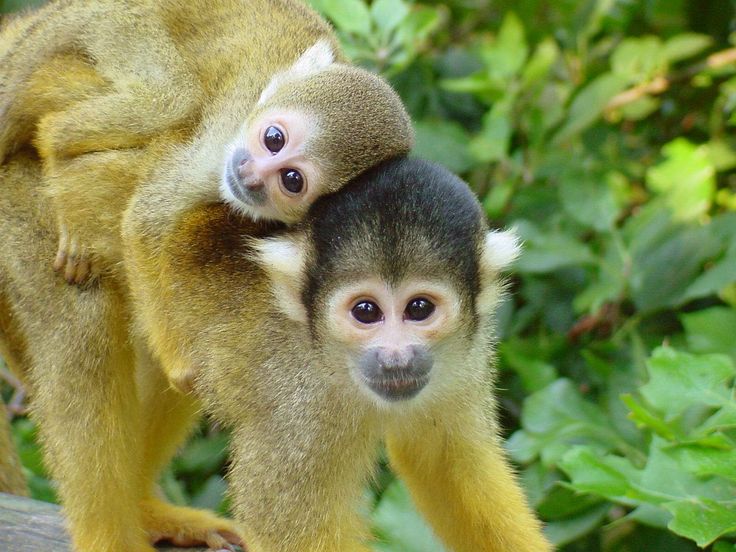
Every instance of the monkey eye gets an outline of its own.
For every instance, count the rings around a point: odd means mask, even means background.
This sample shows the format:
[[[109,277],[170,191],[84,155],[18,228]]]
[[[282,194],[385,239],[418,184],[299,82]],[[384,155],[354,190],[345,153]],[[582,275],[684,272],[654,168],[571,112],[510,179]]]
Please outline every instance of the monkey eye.
[[[405,319],[413,321],[422,321],[431,316],[435,309],[435,306],[432,302],[425,298],[415,298],[407,304],[404,314]]]
[[[378,322],[383,319],[383,314],[379,306],[375,303],[371,301],[361,301],[354,306],[351,310],[352,316],[359,322],[363,324],[372,324]]]
[[[298,194],[304,189],[304,180],[302,174],[298,171],[294,169],[283,169],[280,171],[282,186],[289,192],[293,194]]]
[[[283,147],[285,143],[285,138],[283,133],[277,126],[269,126],[266,130],[264,136],[264,143],[267,149],[273,154],[278,153]]]

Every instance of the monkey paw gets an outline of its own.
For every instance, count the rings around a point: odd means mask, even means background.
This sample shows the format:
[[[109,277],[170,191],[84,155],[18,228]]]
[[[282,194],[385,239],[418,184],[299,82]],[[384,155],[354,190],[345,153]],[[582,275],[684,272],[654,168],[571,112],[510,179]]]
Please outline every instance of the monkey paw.
[[[234,522],[219,517],[207,511],[190,508],[175,506],[157,499],[150,499],[143,502],[142,506],[144,527],[153,543],[167,541],[177,546],[191,547],[205,545],[214,550],[235,550],[233,545],[244,546],[244,542]]]
[[[66,281],[70,284],[75,284],[80,285],[85,283],[93,277],[97,272],[90,254],[86,252],[84,247],[79,244],[79,240],[75,237],[70,237],[68,232],[64,226],[61,227],[57,253],[53,265],[54,270],[62,273]]]

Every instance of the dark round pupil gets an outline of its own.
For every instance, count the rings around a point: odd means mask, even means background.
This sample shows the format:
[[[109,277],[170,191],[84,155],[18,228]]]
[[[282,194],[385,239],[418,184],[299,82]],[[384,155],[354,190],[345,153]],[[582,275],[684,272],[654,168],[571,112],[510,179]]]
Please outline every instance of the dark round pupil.
[[[418,298],[411,301],[407,306],[405,311],[405,315],[409,320],[418,321],[424,320],[430,316],[435,310],[435,305],[427,299],[422,298]]]
[[[302,174],[293,169],[282,169],[280,173],[283,185],[290,193],[300,193],[304,185]]]
[[[354,318],[359,322],[366,324],[374,323],[380,321],[382,317],[382,313],[378,305],[370,301],[362,301],[353,307],[351,312]]]
[[[274,126],[269,126],[266,130],[264,138],[264,141],[267,148],[271,153],[277,153],[283,148],[285,141],[284,136],[280,129]]]

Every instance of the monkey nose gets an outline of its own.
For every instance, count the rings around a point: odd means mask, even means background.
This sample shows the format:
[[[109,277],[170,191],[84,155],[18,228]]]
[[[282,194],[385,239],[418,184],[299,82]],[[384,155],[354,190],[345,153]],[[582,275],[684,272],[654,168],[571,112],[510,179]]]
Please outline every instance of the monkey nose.
[[[264,182],[260,179],[252,177],[247,179],[246,179],[244,183],[247,190],[252,192],[256,192],[264,188]]]

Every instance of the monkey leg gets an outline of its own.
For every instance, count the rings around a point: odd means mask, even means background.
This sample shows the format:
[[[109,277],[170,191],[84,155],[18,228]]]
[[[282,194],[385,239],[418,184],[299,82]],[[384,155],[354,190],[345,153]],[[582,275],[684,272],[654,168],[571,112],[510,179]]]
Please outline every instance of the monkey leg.
[[[91,64],[75,55],[64,54],[51,59],[45,63],[33,73],[8,106],[6,117],[0,117],[6,122],[0,130],[0,160],[11,151],[30,142],[37,124],[42,117],[52,112],[67,110],[74,103],[108,93],[111,89],[108,82],[98,74]]]
[[[47,464],[57,483],[75,552],[153,552],[141,523],[140,504],[143,490],[139,472],[141,423],[133,369],[133,356],[129,341],[123,294],[112,286],[112,281],[83,292],[57,280],[48,265],[56,237],[49,220],[49,212],[40,190],[42,176],[37,160],[19,157],[0,169],[0,184],[4,190],[0,197],[0,288],[3,334],[11,338],[10,348],[23,352],[24,366],[31,393],[31,412],[38,425]]]
[[[540,524],[530,510],[497,438],[490,434],[489,426],[484,422],[482,412],[476,417],[468,416],[451,428],[443,424],[446,415],[440,414],[426,420],[423,427],[409,424],[406,430],[390,434],[387,440],[387,447],[391,464],[407,485],[418,508],[427,518],[438,535],[455,552],[540,552],[553,550],[542,533]]]
[[[121,150],[94,153],[59,162],[48,163],[46,168],[47,194],[51,199],[56,212],[59,237],[58,248],[53,264],[55,270],[62,273],[66,281],[71,284],[81,284],[101,274],[115,272],[122,257],[120,235],[122,214],[141,176],[144,155],[141,150]]]
[[[76,331],[63,330],[53,324],[37,338],[45,340],[43,345],[30,338],[35,355],[32,375],[35,393],[32,404],[32,412],[39,424],[40,433],[50,471],[59,484],[59,495],[69,522],[70,533],[76,550],[83,552],[117,551],[124,550],[147,552],[152,550],[145,535],[139,508],[143,487],[139,471],[141,421],[132,370],[133,357],[127,347],[125,334],[119,334],[115,322],[108,318],[113,312],[99,312],[99,306],[79,297],[79,310],[65,309],[65,315],[72,319],[66,322]],[[101,290],[89,290],[87,294],[101,294]]]
[[[114,24],[116,39],[127,44],[130,48],[110,48],[109,28],[93,26],[86,29],[90,34],[87,38],[90,57],[96,60],[95,70],[105,79],[113,84],[107,93],[95,96],[73,104],[70,108],[50,115],[41,120],[36,144],[43,159],[71,157],[93,152],[141,147],[161,132],[190,125],[199,108],[202,94],[195,76],[190,73],[166,31],[149,17],[129,10],[124,17],[117,17]]]
[[[143,413],[144,433],[142,474],[146,491],[142,504],[143,524],[152,542],[169,541],[180,546],[205,545],[214,549],[230,548],[231,544],[244,544],[234,522],[219,517],[208,511],[171,505],[158,498],[156,491],[156,481],[159,474],[188,435],[194,422],[199,418],[200,405],[193,395],[182,394],[171,387],[160,366],[150,355],[141,342],[138,347],[137,378]]]

